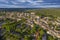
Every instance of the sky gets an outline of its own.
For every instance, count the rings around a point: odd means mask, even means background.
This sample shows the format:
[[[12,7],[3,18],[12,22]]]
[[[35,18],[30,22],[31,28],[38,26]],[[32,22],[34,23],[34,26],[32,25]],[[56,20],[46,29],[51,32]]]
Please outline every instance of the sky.
[[[60,7],[60,0],[0,0],[0,8],[48,8],[53,7],[57,8]]]

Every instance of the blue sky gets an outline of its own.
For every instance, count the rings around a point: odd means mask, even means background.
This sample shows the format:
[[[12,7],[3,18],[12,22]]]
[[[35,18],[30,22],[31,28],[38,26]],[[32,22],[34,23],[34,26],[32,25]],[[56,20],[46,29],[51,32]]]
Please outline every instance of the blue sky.
[[[60,7],[60,0],[0,0],[0,8],[41,8],[54,7]]]

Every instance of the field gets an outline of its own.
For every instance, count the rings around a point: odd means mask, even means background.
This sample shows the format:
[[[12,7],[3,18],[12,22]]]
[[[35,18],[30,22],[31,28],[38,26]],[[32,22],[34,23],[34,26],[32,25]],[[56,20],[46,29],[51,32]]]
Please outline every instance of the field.
[[[28,12],[33,11],[31,12],[36,12],[38,14],[39,13],[40,15],[40,13],[44,14],[51,15],[55,16],[60,17],[60,9],[56,8],[58,9],[42,9],[32,10],[28,10]]]

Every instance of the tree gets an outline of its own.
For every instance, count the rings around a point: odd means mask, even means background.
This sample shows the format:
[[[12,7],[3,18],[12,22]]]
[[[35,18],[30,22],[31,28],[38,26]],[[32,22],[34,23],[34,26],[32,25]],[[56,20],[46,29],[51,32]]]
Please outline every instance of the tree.
[[[54,38],[50,35],[48,35],[48,40],[55,40],[55,38]]]

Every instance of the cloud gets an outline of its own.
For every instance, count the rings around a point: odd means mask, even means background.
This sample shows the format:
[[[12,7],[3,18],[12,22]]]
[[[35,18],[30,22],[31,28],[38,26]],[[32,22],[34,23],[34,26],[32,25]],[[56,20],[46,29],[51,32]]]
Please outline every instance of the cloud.
[[[31,4],[35,4],[39,2],[43,2],[43,0],[34,0],[36,1],[32,0],[11,0],[10,2],[14,4],[18,4],[25,3],[27,2]]]
[[[33,6],[36,8],[60,8],[60,5],[42,5],[40,6]]]
[[[50,7],[60,7],[60,3],[56,2],[58,1],[54,2],[51,0],[47,1],[49,0],[0,0],[0,8],[35,8],[33,7],[38,8],[43,7],[43,8],[47,7],[45,8]]]
[[[4,3],[8,3],[8,0],[0,0],[0,2]]]
[[[36,1],[32,0],[14,0],[17,2],[43,2],[43,0],[34,0]]]
[[[0,8],[24,8],[24,6],[20,6],[12,5],[4,4],[0,4],[1,5]]]

